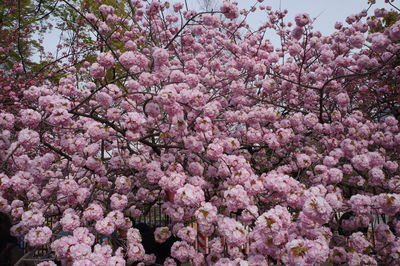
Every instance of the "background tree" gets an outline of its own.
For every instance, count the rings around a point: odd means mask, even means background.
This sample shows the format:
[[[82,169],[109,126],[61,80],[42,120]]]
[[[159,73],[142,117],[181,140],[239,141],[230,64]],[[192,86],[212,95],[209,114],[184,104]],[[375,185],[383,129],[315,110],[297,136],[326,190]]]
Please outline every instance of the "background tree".
[[[215,0],[198,0],[198,3],[200,7],[200,10],[207,11],[217,10],[216,9],[219,3]]]

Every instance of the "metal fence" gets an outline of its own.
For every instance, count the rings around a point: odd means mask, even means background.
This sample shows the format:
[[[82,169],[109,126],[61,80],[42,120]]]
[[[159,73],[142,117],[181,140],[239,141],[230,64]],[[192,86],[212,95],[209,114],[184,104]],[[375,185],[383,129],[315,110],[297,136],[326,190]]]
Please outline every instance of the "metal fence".
[[[171,224],[171,219],[167,215],[162,212],[162,202],[158,202],[152,206],[146,215],[142,215],[136,218],[132,218],[133,220],[136,224],[140,223],[144,223],[149,226],[152,227],[156,227],[167,226]]]
[[[161,206],[163,202],[158,202],[149,209],[146,214],[132,219],[136,224],[143,223],[153,228],[164,226],[171,226],[172,221],[169,216],[163,213]],[[33,249],[28,247],[25,243],[23,238],[20,238],[19,244],[26,254],[21,261],[26,263],[22,265],[35,265],[41,261],[54,259],[54,258],[49,245]],[[194,246],[197,251],[207,255],[210,249],[209,244],[209,238],[206,236],[201,234],[198,230],[197,224],[193,222],[185,225],[187,226],[191,226],[197,230],[198,232]],[[388,222],[386,217],[376,216],[373,223],[375,225]],[[51,228],[53,228],[58,217],[53,217],[46,220],[46,225]],[[96,242],[101,243],[106,240],[110,240],[110,238],[99,234],[96,237]],[[369,229],[367,234],[368,238],[374,246],[375,243],[371,228],[367,228]],[[248,254],[250,243],[249,242],[241,247],[244,253]],[[53,240],[69,234],[60,232],[57,236],[53,236]],[[230,247],[222,239],[225,251],[228,251]],[[246,226],[247,231],[252,231],[251,227]],[[232,215],[232,218],[238,219],[237,215]],[[271,261],[271,264],[277,263]]]

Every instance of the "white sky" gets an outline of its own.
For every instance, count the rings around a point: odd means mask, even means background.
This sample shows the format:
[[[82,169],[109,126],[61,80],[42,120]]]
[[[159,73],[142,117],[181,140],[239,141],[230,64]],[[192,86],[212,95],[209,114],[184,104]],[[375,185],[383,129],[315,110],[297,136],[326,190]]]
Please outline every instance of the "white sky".
[[[338,21],[344,22],[345,18],[349,15],[357,13],[363,9],[368,9],[368,0],[266,0],[261,4],[272,6],[274,10],[279,9],[288,9],[287,21],[293,21],[294,16],[299,13],[308,13],[313,18],[317,18],[314,23],[314,29],[321,31],[324,35],[332,33],[334,29],[333,25]],[[58,41],[58,34],[56,30],[52,33],[47,35],[44,41],[44,44],[46,51],[55,52]],[[265,12],[258,11],[249,15],[248,22],[253,29],[256,29],[262,22],[266,20]],[[258,0],[236,0],[239,4],[240,9],[248,9]],[[376,0],[376,4],[370,9],[369,14],[373,14],[374,9],[385,7],[388,9],[392,8],[389,5],[384,3],[384,0]],[[198,9],[200,0],[187,0],[190,9]],[[213,0],[216,2],[216,6],[219,7],[223,0]],[[271,40],[274,44],[277,40],[275,36],[269,36]],[[400,7],[400,0],[396,0],[392,3]],[[179,0],[170,0],[170,2],[178,2]]]
[[[334,25],[336,21],[344,21],[347,16],[360,12],[362,9],[366,9],[369,7],[368,0],[265,0],[261,5],[270,6],[275,10],[288,9],[288,14],[287,19],[292,20],[296,14],[303,13],[308,13],[312,19],[318,17],[314,23],[315,29],[320,31],[324,34],[331,34],[334,30]],[[266,20],[265,13],[259,11],[251,14],[249,17],[248,23],[255,28],[261,24],[262,22]],[[239,4],[239,9],[249,9],[257,0],[236,0]],[[383,0],[376,0],[376,4],[370,9],[369,14],[373,14],[374,9],[385,7],[389,10],[391,8],[389,4],[385,4]],[[187,0],[189,7],[194,6],[191,8],[198,6],[197,2],[202,0]],[[395,0],[393,4],[400,6],[400,0]],[[214,0],[217,2],[222,3],[222,0]]]

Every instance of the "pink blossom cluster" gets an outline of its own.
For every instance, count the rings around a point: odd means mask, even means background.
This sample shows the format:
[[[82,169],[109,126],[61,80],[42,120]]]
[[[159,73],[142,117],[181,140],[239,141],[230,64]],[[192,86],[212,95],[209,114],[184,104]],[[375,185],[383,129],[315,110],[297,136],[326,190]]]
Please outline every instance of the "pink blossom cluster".
[[[400,265],[400,166],[399,90],[400,74],[398,63],[400,33],[398,12],[378,8],[372,17],[364,10],[336,23],[334,32],[326,36],[315,29],[310,14],[296,14],[293,21],[287,21],[288,10],[276,11],[258,1],[250,10],[239,10],[237,2],[223,1],[218,11],[200,13],[181,3],[133,0],[123,13],[119,4],[97,0],[96,4],[77,14],[76,41],[66,40],[61,45],[67,51],[53,69],[45,66],[38,80],[32,80],[32,66],[17,62],[0,69],[1,105],[0,120],[0,210],[12,218],[11,235],[23,237],[29,246],[50,249],[64,265],[98,265],[153,264],[160,259],[148,251],[134,220],[142,220],[157,207],[161,211],[154,238],[161,245],[174,234],[177,239],[163,265],[176,265],[176,261],[200,265],[266,265],[272,260],[289,265],[317,265],[327,262],[350,265]],[[259,11],[266,20],[257,31],[250,31],[246,18]],[[274,31],[282,42],[276,46],[267,38]],[[209,245],[201,252],[200,242],[205,239]],[[0,48],[4,53],[13,48],[11,44]],[[40,265],[55,265],[51,260]]]

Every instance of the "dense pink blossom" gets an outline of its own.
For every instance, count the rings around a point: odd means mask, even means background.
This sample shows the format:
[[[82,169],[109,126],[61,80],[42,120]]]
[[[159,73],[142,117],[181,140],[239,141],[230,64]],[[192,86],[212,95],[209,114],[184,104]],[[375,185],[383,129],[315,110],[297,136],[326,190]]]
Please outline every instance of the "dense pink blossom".
[[[174,243],[171,249],[171,255],[175,258],[182,262],[188,261],[188,260],[193,258],[195,255],[195,251],[193,247],[186,242],[184,241],[178,241]]]
[[[128,246],[127,251],[128,261],[132,261],[133,262],[142,260],[145,254],[144,248],[143,248],[142,244],[138,243],[130,243]]]
[[[43,245],[48,243],[52,235],[52,232],[50,228],[46,226],[44,227],[40,227],[32,228],[28,233],[26,236],[26,240],[29,244],[31,246],[38,246]]]
[[[359,195],[355,195],[350,198],[349,202],[353,211],[356,213],[361,214],[369,214],[371,210],[371,199],[369,196]]]
[[[90,73],[94,78],[101,78],[105,76],[105,70],[100,64],[96,63],[95,63],[91,66]]]
[[[350,265],[400,265],[400,170],[399,166],[400,140],[398,93],[397,85],[400,80],[398,62],[400,31],[397,11],[376,8],[372,15],[364,9],[335,24],[331,34],[324,34],[313,25],[314,19],[304,12],[289,20],[290,10],[274,10],[258,1],[248,10],[239,10],[239,4],[233,1],[221,1],[221,7],[211,12],[198,12],[183,3],[131,0],[126,6],[97,0],[94,5],[87,5],[77,14],[72,35],[61,39],[57,57],[42,54],[39,40],[36,51],[46,60],[34,65],[29,56],[17,56],[15,43],[23,43],[35,31],[24,26],[19,34],[9,34],[0,49],[6,61],[0,69],[1,105],[0,120],[0,210],[12,218],[11,234],[25,239],[27,246],[49,248],[55,259],[66,265],[148,265],[158,263],[157,252],[146,254],[149,237],[137,224],[149,220],[154,221],[154,239],[161,247],[171,236],[177,238],[164,265],[177,265],[175,260],[196,265],[267,265],[270,259],[289,265],[319,265],[326,262]],[[264,20],[259,28],[251,30],[247,20],[256,11]],[[281,42],[277,46],[270,36],[275,33]],[[6,11],[14,12],[12,4]],[[38,24],[37,30],[47,30]],[[40,265],[55,265],[49,261]]]
[[[236,5],[228,1],[224,1],[220,9],[221,9],[221,11],[225,16],[226,17],[230,19],[234,19],[238,17],[239,15],[238,9]]]
[[[311,23],[311,19],[308,14],[304,13],[303,14],[299,14],[295,16],[295,21],[297,26],[301,27],[305,26],[310,23]]]
[[[178,189],[175,197],[175,201],[183,205],[195,207],[200,206],[202,202],[204,202],[205,199],[203,190],[200,187],[191,185],[192,184],[187,184],[182,187]]]
[[[156,242],[161,243],[165,242],[171,235],[171,233],[168,227],[159,227],[155,230],[154,235],[154,237],[156,241]]]
[[[218,221],[219,231],[222,236],[226,239],[227,243],[234,246],[238,246],[242,245],[246,243],[247,237],[248,232],[247,231],[242,224],[236,221],[232,218],[224,217],[225,218],[220,218]]]
[[[98,232],[105,235],[111,235],[115,230],[115,223],[108,217],[105,218],[96,222],[96,226],[95,227]]]
[[[38,145],[40,141],[39,136],[39,134],[35,131],[27,129],[22,129],[24,130],[21,130],[18,136],[18,141],[23,147],[27,149],[31,149]]]
[[[64,212],[63,218],[60,220],[60,224],[62,225],[64,231],[69,232],[73,232],[80,224],[80,220],[78,215],[76,215],[72,210],[68,212]]]
[[[102,53],[98,55],[98,62],[99,64],[107,69],[111,68],[114,64],[114,59],[113,55],[109,52],[110,53]]]

